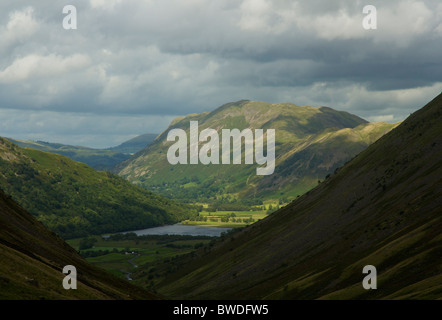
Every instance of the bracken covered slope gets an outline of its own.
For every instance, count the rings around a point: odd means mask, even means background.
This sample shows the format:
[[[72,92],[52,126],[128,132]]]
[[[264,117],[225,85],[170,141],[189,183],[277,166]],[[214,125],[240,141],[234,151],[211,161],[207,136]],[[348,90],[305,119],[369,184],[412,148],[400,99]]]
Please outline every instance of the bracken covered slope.
[[[89,300],[102,299],[159,299],[159,297],[114,276],[105,271],[90,264],[79,255],[76,251],[60,238],[50,231],[0,190],[0,299],[22,300],[27,299],[85,299]],[[62,284],[65,275],[62,271],[65,265],[72,265],[76,267],[77,273],[77,289],[65,290]]]
[[[238,233],[229,236],[211,248],[202,248],[195,257],[177,262],[186,265],[160,285],[160,292],[173,298],[228,299],[442,299],[442,94],[424,107],[411,115],[403,123],[370,146],[328,179],[311,191],[275,213]],[[365,275],[361,272],[366,264],[377,267],[377,290],[365,290],[361,284]]]

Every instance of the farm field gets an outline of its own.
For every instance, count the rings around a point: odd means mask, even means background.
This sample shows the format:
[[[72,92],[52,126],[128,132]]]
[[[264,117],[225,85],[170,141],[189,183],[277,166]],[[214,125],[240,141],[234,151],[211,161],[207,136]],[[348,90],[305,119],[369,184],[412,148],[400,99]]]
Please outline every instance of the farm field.
[[[250,210],[223,210],[209,211],[209,204],[200,204],[203,208],[203,209],[196,218],[182,221],[181,223],[187,225],[214,227],[218,227],[237,228],[246,226],[258,221],[268,216],[268,215],[286,205],[286,203],[282,204],[274,201],[265,201],[262,205],[250,207]]]
[[[186,220],[182,222],[182,224],[189,225],[201,226],[214,227],[223,227],[232,228],[243,227],[250,224],[255,222],[264,218],[268,215],[267,211],[220,211],[212,212],[202,211],[196,219],[198,220]]]
[[[134,233],[120,234],[105,236],[98,235],[68,240],[66,241],[75,249],[89,262],[119,277],[152,289],[167,274],[172,271],[165,267],[168,261],[172,260],[181,255],[192,253],[196,249],[215,240],[217,237],[203,236],[177,235],[150,235],[138,236]],[[215,210],[205,203],[200,203],[202,210],[194,220],[184,220],[180,224],[199,226],[233,228],[237,230],[264,218],[284,205],[274,201],[265,201],[261,206],[251,206],[249,210]]]
[[[211,241],[214,237],[202,236],[183,236],[175,235],[171,236],[167,235],[163,236],[152,235],[146,236],[138,236],[130,233],[128,234],[119,234],[104,238],[101,236],[93,236],[68,240],[66,241],[75,249],[89,262],[108,271],[117,276],[131,280],[131,275],[139,266],[159,261],[179,255],[188,253],[201,246]]]

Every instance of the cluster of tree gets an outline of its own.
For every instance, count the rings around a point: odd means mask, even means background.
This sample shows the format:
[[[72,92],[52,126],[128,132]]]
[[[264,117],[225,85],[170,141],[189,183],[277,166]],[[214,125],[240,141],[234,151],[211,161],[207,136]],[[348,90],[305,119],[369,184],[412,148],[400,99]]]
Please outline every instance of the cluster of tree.
[[[225,222],[242,223],[248,223],[246,224],[252,223],[256,221],[255,219],[251,217],[245,218],[237,218],[227,215],[222,217],[221,218],[221,222]]]
[[[213,222],[217,222],[219,221],[227,223],[227,222],[240,223],[252,223],[256,221],[256,220],[251,217],[243,218],[245,217],[236,217],[236,213],[229,213],[231,214],[224,215],[220,217],[204,216],[198,216],[191,221],[201,221],[205,222],[209,221]]]
[[[119,250],[116,248],[111,249],[113,250],[109,250],[107,249],[103,250],[99,249],[100,250],[94,250],[80,251],[80,255],[85,258],[92,257],[96,257],[109,254],[112,253],[117,253],[124,254],[127,252],[132,252],[128,249],[123,249]]]
[[[126,240],[149,241],[155,241],[160,244],[165,244],[177,241],[192,240],[208,240],[214,238],[210,236],[198,235],[200,236],[186,235],[138,235],[135,233],[131,232],[129,233],[119,233],[110,235],[104,239],[107,241],[119,241]]]
[[[277,205],[274,206],[270,204],[267,211],[267,214],[274,213],[272,212],[276,211],[280,209],[280,207],[281,206]]]
[[[193,248],[195,247],[189,244],[181,244],[169,243],[164,246],[166,247],[172,248],[176,249],[180,249]]]
[[[151,190],[159,193],[166,197],[175,199],[183,203],[205,202],[214,201],[222,190],[221,186],[214,183],[214,180],[208,179],[202,183],[197,177],[188,178],[187,176],[172,183],[162,182],[158,184],[152,185],[148,188]],[[187,187],[185,185],[192,182],[196,185]]]
[[[244,204],[236,203],[214,203],[209,205],[207,209],[208,212],[225,211],[248,211],[250,210],[250,206]]]
[[[149,185],[149,189],[153,191],[158,192],[164,196],[178,200],[183,203],[189,203],[199,202],[217,204],[235,204],[249,207],[263,204],[262,198],[249,198],[239,199],[231,197],[229,194],[242,189],[245,187],[235,183],[234,179],[230,177],[220,178],[222,177],[212,177],[205,179],[202,182],[198,177],[195,176],[191,177],[185,177],[169,183],[164,181],[160,183]],[[147,179],[142,181],[146,183]],[[227,209],[231,211],[236,209]]]
[[[97,239],[92,237],[85,237],[87,238],[82,238],[79,243],[79,250],[84,250],[92,248],[97,241]]]
[[[207,216],[202,216],[200,215],[196,217],[191,221],[200,221],[207,222],[208,218]]]

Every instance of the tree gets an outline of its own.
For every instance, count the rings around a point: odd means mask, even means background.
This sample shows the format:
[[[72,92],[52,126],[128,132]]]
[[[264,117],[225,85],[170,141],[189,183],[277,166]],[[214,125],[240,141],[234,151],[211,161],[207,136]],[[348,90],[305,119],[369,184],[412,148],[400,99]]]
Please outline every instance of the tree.
[[[97,241],[98,240],[92,237],[88,237],[80,240],[79,247],[80,250],[85,250],[93,247],[94,245]]]

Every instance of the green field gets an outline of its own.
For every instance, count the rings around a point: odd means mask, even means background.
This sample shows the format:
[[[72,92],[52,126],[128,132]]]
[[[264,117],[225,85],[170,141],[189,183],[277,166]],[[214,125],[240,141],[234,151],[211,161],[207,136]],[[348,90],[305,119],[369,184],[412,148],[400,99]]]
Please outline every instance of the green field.
[[[268,215],[266,211],[220,211],[212,212],[202,211],[199,215],[199,220],[186,220],[181,223],[188,225],[218,227],[225,227],[230,228],[243,227],[250,224],[255,222],[264,218]]]
[[[210,242],[213,238],[203,236],[199,237],[189,236],[137,236],[133,234],[123,234],[108,238],[104,238],[100,236],[87,237],[96,241],[91,248],[80,250],[80,243],[86,238],[77,238],[66,241],[83,256],[87,261],[104,269],[119,277],[128,279],[133,272],[136,271],[139,266],[158,262],[168,258],[172,258],[178,255],[189,253],[198,247]]]
[[[234,228],[243,227],[251,224],[268,216],[268,215],[286,205],[288,203],[280,203],[279,201],[271,200],[264,201],[262,205],[254,206],[250,206],[250,210],[223,210],[209,211],[209,204],[203,203],[198,203],[203,209],[196,218],[182,221],[182,224],[200,226]]]
[[[164,278],[171,270],[167,266],[168,262],[181,255],[192,253],[195,249],[213,241],[216,237],[200,236],[173,236],[169,235],[161,236],[155,235],[137,236],[133,233],[127,234],[115,234],[107,238],[98,235],[68,240],[66,241],[75,249],[89,262],[121,278],[128,279],[137,284],[154,290],[156,284]],[[251,224],[264,218],[287,204],[272,200],[268,200],[257,206],[245,206],[250,210],[214,210],[209,203],[197,203],[202,209],[194,220],[182,220],[181,224],[200,226],[234,228],[238,229]],[[89,245],[85,248],[85,239],[89,240]]]
[[[70,245],[75,249],[89,262],[106,270],[119,277],[137,281],[133,275],[139,273],[143,286],[153,287],[168,271],[163,267],[165,262],[180,255],[190,253],[199,247],[212,241],[215,237],[175,236],[160,236],[156,235],[140,236],[131,233],[129,234],[115,234],[107,238],[98,235],[67,240]],[[257,206],[245,206],[250,210],[214,210],[209,203],[197,203],[203,209],[195,219],[182,221],[181,224],[214,227],[239,228],[249,225],[266,217],[273,212],[286,204],[278,201],[268,200]],[[162,266],[160,272],[154,273],[156,266]],[[84,243],[85,239],[89,239],[90,244],[86,248]]]

